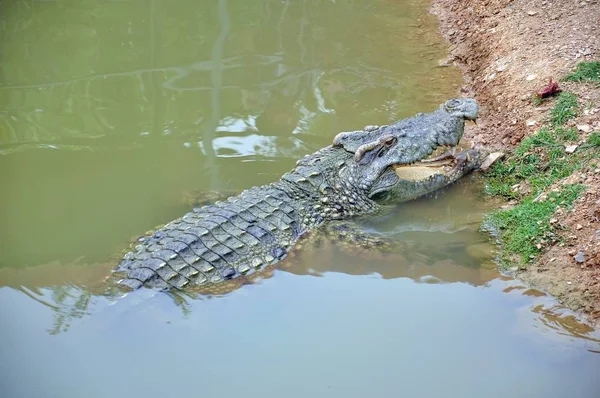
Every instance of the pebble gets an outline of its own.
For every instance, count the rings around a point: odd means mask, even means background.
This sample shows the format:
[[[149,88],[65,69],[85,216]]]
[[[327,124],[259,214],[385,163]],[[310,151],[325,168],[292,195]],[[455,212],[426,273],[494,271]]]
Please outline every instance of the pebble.
[[[589,133],[592,129],[592,127],[590,125],[586,124],[581,124],[576,126],[578,130],[583,132],[585,133]]]
[[[535,126],[537,122],[534,120],[527,120],[526,123],[526,125],[532,127],[530,126]]]
[[[569,154],[571,154],[575,152],[577,150],[578,146],[579,145],[568,145],[566,146],[565,147],[565,152]]]
[[[495,163],[500,159],[506,155],[502,152],[495,152],[488,155],[488,156],[483,162],[480,167],[481,171],[485,172]]]
[[[535,16],[537,13],[536,11],[530,10],[531,11],[527,11],[527,15],[531,16]]]
[[[580,230],[584,227],[580,224],[577,224],[576,227],[577,230]]]
[[[585,255],[583,251],[579,251],[574,257],[574,260],[579,263],[583,263],[585,260]]]
[[[538,76],[535,74],[531,74],[527,76],[526,79],[527,81],[531,81],[535,79]]]

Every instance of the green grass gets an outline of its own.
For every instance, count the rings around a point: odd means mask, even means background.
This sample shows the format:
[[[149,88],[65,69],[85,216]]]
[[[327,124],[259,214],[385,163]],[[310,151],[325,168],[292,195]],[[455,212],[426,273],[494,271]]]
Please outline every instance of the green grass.
[[[495,233],[501,247],[499,260],[502,266],[513,265],[524,265],[533,261],[545,246],[560,242],[560,234],[556,225],[550,222],[558,208],[569,208],[584,189],[585,185],[559,183],[579,169],[598,167],[600,156],[600,133],[596,132],[589,135],[585,143],[581,143],[581,138],[577,129],[563,126],[578,115],[579,105],[576,95],[565,90],[558,95],[550,112],[550,124],[540,129],[536,134],[526,137],[504,162],[495,164],[487,173],[486,190],[489,195],[502,197],[513,201],[515,206],[507,210],[497,210],[487,215],[483,224],[483,228]],[[600,81],[600,62],[583,62],[578,65],[575,71],[561,80],[575,82]],[[569,154],[565,152],[565,146],[579,144],[578,151]]]
[[[576,142],[579,138],[579,134],[576,128],[564,128],[560,127],[555,130],[556,134],[560,140],[567,142]]]
[[[566,177],[583,165],[577,156],[567,155],[564,151],[564,144],[573,140],[577,134],[577,130],[558,128],[554,129],[543,128],[536,134],[525,138],[510,157],[504,162],[498,163],[489,171],[486,188],[487,193],[494,196],[501,196],[507,199],[516,199],[521,197],[521,193],[511,187],[522,183],[528,186],[530,196],[536,196],[558,180]]]
[[[572,92],[564,92],[560,93],[553,108],[551,109],[550,114],[551,118],[551,122],[554,126],[558,126],[562,125],[569,120],[577,116],[577,112],[578,104],[577,98]]]
[[[589,135],[586,141],[586,142],[589,146],[596,147],[600,147],[600,133],[596,133],[596,132]]]
[[[488,194],[518,201],[512,209],[494,211],[487,216],[484,225],[485,229],[496,232],[501,248],[500,262],[502,266],[516,263],[525,264],[531,262],[545,245],[558,239],[554,226],[549,222],[558,207],[569,207],[586,186],[577,184],[562,186],[560,191],[548,193],[548,189],[577,170],[593,163],[599,156],[600,134],[594,133],[588,139],[588,150],[567,154],[564,146],[579,140],[579,134],[576,129],[556,126],[541,128],[536,134],[526,137],[505,161],[494,165],[488,173],[486,188]]]
[[[510,210],[498,210],[491,213],[486,217],[485,223],[489,229],[496,230],[500,236],[503,251],[505,256],[502,260],[506,259],[506,253],[517,254],[523,263],[528,263],[540,253],[539,244],[557,239],[549,220],[558,207],[570,207],[585,187],[578,184],[563,186],[561,192],[553,192],[549,194],[546,200],[538,201],[529,198]]]
[[[575,71],[571,74],[566,76],[562,80],[566,81],[581,82],[600,82],[600,62],[596,61],[589,62],[582,62],[578,64]]]

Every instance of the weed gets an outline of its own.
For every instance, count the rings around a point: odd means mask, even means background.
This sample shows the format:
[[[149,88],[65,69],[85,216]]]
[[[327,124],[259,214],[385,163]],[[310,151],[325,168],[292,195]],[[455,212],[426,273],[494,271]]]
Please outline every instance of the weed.
[[[579,136],[578,132],[576,128],[566,128],[560,127],[555,129],[556,133],[556,134],[560,140],[573,142],[578,140]]]
[[[536,201],[530,198],[522,202],[517,206],[509,210],[496,210],[488,215],[485,222],[488,226],[492,226],[500,233],[503,250],[520,255],[521,259],[524,263],[530,262],[540,251],[540,242],[555,239],[550,222],[551,217],[559,206],[570,207],[574,201],[584,189],[584,186],[577,184],[563,186],[562,191],[550,193],[546,200]]]
[[[551,121],[553,125],[558,126],[563,124],[567,121],[577,116],[577,112],[578,104],[577,97],[573,93],[569,92],[561,92],[557,98],[555,105],[551,111]]]
[[[566,81],[581,82],[600,82],[600,62],[596,61],[589,62],[582,62],[577,65],[576,70],[572,74],[565,76],[562,80]]]
[[[600,133],[594,132],[588,136],[586,143],[590,146],[595,147],[600,147]]]

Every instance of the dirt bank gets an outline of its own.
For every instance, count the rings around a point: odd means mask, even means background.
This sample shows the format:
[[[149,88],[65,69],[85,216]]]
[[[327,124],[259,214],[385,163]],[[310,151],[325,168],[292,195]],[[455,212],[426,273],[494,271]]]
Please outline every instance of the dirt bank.
[[[556,81],[572,72],[580,61],[596,61],[600,59],[600,4],[598,0],[559,0],[549,1],[535,0],[433,0],[431,11],[439,17],[443,36],[450,42],[450,57],[440,64],[457,64],[464,72],[466,84],[461,88],[461,94],[476,97],[482,106],[481,119],[479,125],[467,133],[472,141],[497,149],[510,151],[526,137],[537,133],[548,122],[555,99],[546,100],[541,104],[533,99],[533,94],[544,88],[552,76]],[[596,162],[587,162],[560,183],[576,182],[584,184],[587,188],[570,210],[558,210],[551,220],[561,239],[544,245],[528,266],[519,265],[517,276],[534,286],[552,294],[569,307],[586,313],[596,320],[600,320],[600,165]],[[580,105],[578,115],[567,122],[566,127],[577,128],[578,144],[585,143],[590,134],[600,132],[600,84],[567,82],[560,81],[560,89],[575,93]]]

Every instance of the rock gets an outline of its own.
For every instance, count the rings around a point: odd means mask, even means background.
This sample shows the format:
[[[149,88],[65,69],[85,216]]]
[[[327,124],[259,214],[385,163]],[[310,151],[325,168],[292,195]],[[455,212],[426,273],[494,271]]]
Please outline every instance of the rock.
[[[537,13],[536,11],[530,10],[531,11],[527,11],[527,15],[531,16],[535,16]]]
[[[583,132],[585,133],[589,133],[592,129],[592,127],[590,125],[586,124],[581,124],[576,126],[578,130]]]
[[[579,263],[583,263],[585,260],[585,255],[583,251],[579,251],[574,257],[574,260]]]
[[[534,120],[527,120],[526,123],[527,126],[532,127],[530,126],[535,126],[537,122]]]
[[[580,230],[584,227],[580,224],[577,224],[576,227],[577,230]]]
[[[488,156],[483,162],[480,167],[480,170],[484,172],[488,171],[491,166],[506,155],[502,152],[495,152],[488,155]]]
[[[569,154],[571,154],[575,152],[577,150],[578,146],[579,145],[568,145],[566,146],[565,147],[565,152]]]
[[[535,74],[529,74],[526,78],[527,81],[531,81],[535,79],[538,76]]]

